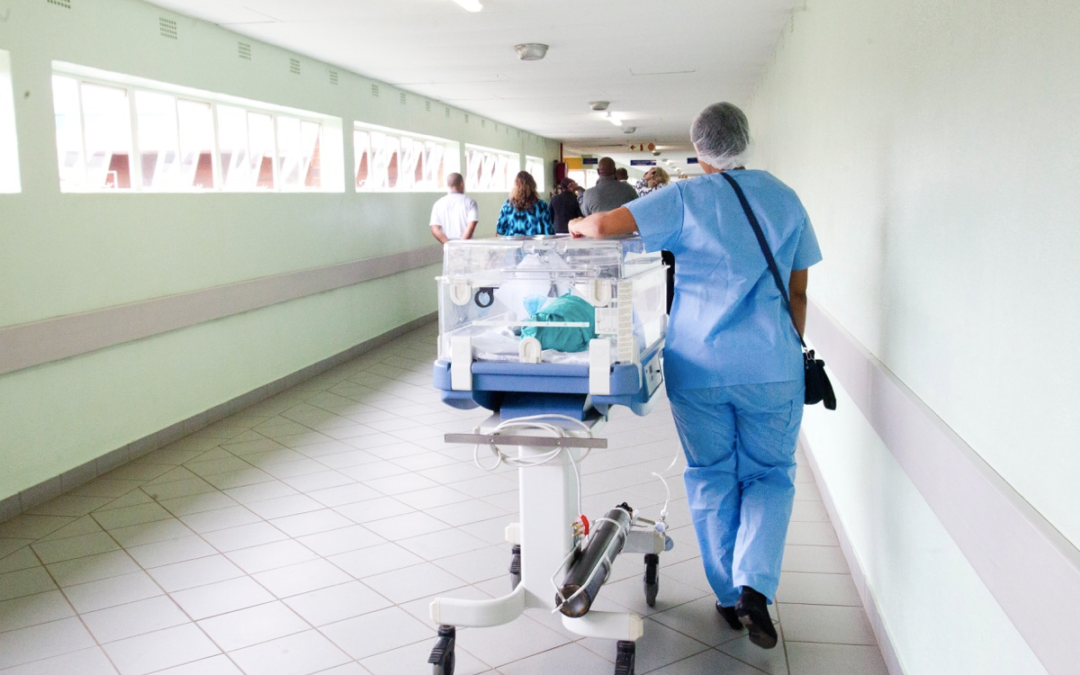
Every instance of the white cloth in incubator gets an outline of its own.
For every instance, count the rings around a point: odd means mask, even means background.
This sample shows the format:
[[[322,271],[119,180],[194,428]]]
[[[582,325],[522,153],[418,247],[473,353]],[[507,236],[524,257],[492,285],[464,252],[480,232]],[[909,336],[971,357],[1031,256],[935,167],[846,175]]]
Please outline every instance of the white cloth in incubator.
[[[511,362],[518,362],[520,338],[504,329],[492,328],[472,337],[473,358],[478,361]],[[589,352],[567,353],[554,350],[543,350],[541,354],[541,362],[546,363],[575,364],[589,364]]]
[[[549,298],[565,294],[569,289],[569,284],[548,279],[514,279],[501,284],[495,291],[495,297],[503,305],[514,313],[516,319],[525,320],[537,312]],[[541,271],[554,270],[568,270],[572,268],[561,257],[552,251],[546,251],[542,254],[536,253],[526,255],[517,266],[517,270],[537,270]]]

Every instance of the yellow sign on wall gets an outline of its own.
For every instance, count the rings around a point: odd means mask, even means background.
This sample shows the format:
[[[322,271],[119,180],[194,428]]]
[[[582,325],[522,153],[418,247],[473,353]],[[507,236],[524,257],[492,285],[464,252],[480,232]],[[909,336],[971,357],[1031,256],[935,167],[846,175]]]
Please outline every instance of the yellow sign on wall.
[[[582,157],[565,157],[564,160],[566,164],[568,171],[579,171],[583,169],[582,161]]]

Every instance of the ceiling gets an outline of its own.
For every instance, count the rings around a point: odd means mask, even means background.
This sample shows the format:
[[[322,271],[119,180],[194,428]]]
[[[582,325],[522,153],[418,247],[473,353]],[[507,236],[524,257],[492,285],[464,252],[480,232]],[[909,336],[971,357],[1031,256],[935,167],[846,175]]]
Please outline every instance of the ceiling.
[[[684,163],[693,153],[687,130],[695,114],[708,103],[723,100],[745,104],[798,0],[483,0],[483,11],[471,14],[451,0],[150,0],[154,4],[388,83],[533,133],[565,142],[567,153],[609,155],[622,163],[653,157],[647,150],[631,152],[630,145],[655,143],[661,153],[692,175],[697,169]],[[518,61],[514,44],[538,41],[551,47],[544,61]],[[611,113],[624,121],[621,129],[589,108],[590,101],[609,100]],[[633,134],[622,133],[624,127],[637,127]]]

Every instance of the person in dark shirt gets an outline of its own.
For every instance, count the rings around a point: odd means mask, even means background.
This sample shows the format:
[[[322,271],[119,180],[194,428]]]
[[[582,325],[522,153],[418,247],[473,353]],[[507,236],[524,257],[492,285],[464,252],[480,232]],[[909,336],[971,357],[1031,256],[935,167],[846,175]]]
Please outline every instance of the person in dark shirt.
[[[551,199],[550,206],[553,214],[555,234],[568,234],[568,224],[571,219],[582,217],[581,211],[577,196],[578,187],[575,181],[569,178],[564,178],[560,183],[560,191]]]

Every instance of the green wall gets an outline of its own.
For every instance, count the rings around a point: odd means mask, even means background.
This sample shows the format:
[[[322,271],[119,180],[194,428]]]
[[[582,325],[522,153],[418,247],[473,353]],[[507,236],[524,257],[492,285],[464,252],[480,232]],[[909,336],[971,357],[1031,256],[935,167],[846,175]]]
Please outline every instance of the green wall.
[[[441,193],[356,194],[352,187],[351,127],[355,120],[495,148],[555,160],[559,144],[478,116],[453,107],[409,93],[402,105],[398,89],[379,82],[380,97],[371,95],[374,81],[135,0],[80,0],[67,9],[41,1],[17,3],[0,29],[0,49],[10,52],[22,192],[0,195],[0,328],[252,279],[423,248],[435,244],[427,225],[431,205]],[[0,376],[0,500],[101,455],[436,310],[433,266]],[[54,60],[340,117],[345,131],[345,192],[323,194],[60,194],[50,82]],[[504,194],[472,193],[481,207],[480,235],[491,235]],[[177,20],[179,39],[162,38],[159,31],[160,17]],[[252,44],[251,61],[238,58],[237,42]],[[290,57],[301,60],[301,75],[290,73]],[[329,70],[339,72],[338,85],[331,84]]]

